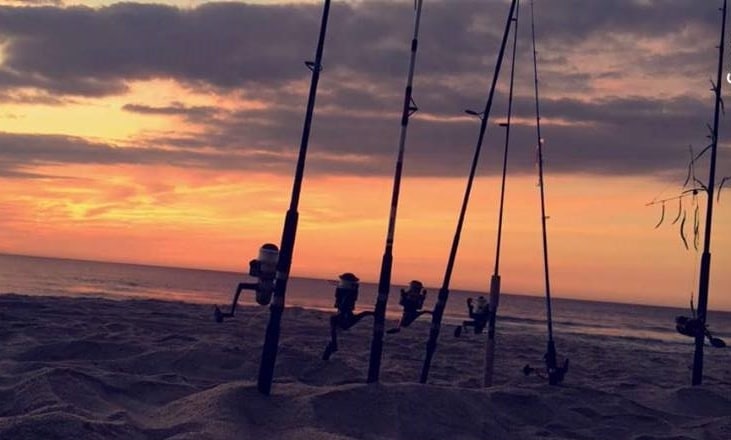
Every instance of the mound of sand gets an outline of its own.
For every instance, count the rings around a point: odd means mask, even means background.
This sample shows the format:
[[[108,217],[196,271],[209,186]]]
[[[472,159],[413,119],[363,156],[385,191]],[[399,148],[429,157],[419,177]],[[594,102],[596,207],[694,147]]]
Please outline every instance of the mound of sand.
[[[557,342],[560,354],[572,359],[572,368],[563,386],[551,387],[538,377],[524,377],[520,370],[528,361],[539,366],[545,343],[541,334],[526,334],[506,326],[500,329],[496,386],[488,390],[479,389],[483,338],[470,335],[455,340],[445,328],[434,363],[430,385],[416,385],[428,329],[427,323],[418,323],[396,335],[387,336],[380,384],[363,385],[368,359],[370,324],[363,324],[341,335],[341,349],[328,362],[320,360],[328,335],[326,313],[291,308],[285,312],[273,396],[260,396],[255,385],[267,309],[241,308],[236,318],[219,325],[212,320],[212,307],[154,301],[119,301],[2,295],[0,299],[0,439],[246,439],[525,439],[544,438],[666,440],[731,438],[731,356],[728,350],[708,350],[705,386],[687,387],[691,348],[686,344],[628,342],[616,337],[561,337]]]

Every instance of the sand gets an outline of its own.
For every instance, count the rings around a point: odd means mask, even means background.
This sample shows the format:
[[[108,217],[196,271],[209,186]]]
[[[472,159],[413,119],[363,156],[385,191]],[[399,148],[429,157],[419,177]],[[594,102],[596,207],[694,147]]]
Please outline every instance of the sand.
[[[381,384],[364,385],[371,328],[368,322],[342,335],[340,349],[328,363],[319,359],[327,341],[327,313],[293,308],[286,311],[272,397],[257,394],[255,382],[268,308],[242,307],[236,318],[217,325],[212,319],[212,306],[150,301],[115,301],[99,299],[0,295],[0,439],[441,439],[708,439],[731,440],[731,350],[707,350],[705,384],[700,387],[689,387],[690,343],[647,342],[639,339],[556,334],[559,354],[571,357],[572,367],[563,386],[551,387],[538,377],[524,377],[520,369],[529,362],[538,367],[545,345],[544,336],[505,326],[499,328],[496,386],[487,390],[478,388],[484,339],[473,335],[455,339],[450,328],[443,330],[429,385],[417,384],[428,327],[425,321],[386,339]]]

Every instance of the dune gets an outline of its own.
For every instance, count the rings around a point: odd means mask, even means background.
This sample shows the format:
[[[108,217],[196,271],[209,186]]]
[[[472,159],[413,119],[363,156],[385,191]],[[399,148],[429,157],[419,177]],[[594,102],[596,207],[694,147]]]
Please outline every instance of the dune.
[[[0,439],[335,439],[630,439],[635,440],[730,439],[731,433],[731,350],[708,350],[704,386],[689,387],[690,344],[571,334],[558,336],[559,354],[571,357],[572,368],[563,385],[551,388],[540,378],[521,374],[526,362],[539,366],[545,343],[543,335],[509,325],[499,326],[495,387],[480,389],[484,338],[470,335],[455,340],[449,328],[444,328],[429,385],[417,384],[429,324],[420,321],[397,335],[386,336],[381,384],[364,385],[371,327],[367,323],[342,334],[340,349],[329,362],[320,360],[327,338],[327,313],[297,308],[286,309],[272,396],[260,396],[255,385],[263,332],[269,315],[266,308],[242,307],[235,318],[218,325],[212,318],[212,306],[145,300],[116,301],[92,298],[39,297],[10,294],[0,295]]]

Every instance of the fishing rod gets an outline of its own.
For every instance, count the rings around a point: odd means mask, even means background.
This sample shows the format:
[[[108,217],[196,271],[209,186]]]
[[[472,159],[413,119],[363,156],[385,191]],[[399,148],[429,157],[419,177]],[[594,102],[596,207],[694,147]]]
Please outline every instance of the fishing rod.
[[[715,95],[715,104],[714,123],[711,138],[711,151],[709,178],[708,183],[705,187],[707,194],[707,210],[705,222],[703,251],[701,258],[698,306],[696,318],[700,329],[705,330],[706,326],[710,276],[711,255],[710,251],[714,192],[720,116],[722,101],[722,76],[727,10],[727,0],[724,0],[722,10],[722,22],[719,48],[717,78],[713,88]],[[701,385],[703,376],[703,352],[706,335],[704,331],[697,331],[695,335],[695,346],[692,376],[692,385]]]
[[[518,0],[516,4],[516,9],[514,19],[514,31],[508,101],[507,120],[503,125],[506,130],[502,171],[501,187],[499,209],[495,264],[490,284],[490,294],[488,324],[488,331],[485,355],[485,367],[483,381],[483,387],[492,387],[492,382],[494,367],[497,309],[499,305],[501,282],[499,271],[503,219],[509,146],[510,140],[514,85],[516,58],[519,24],[519,18],[520,4]]]
[[[312,74],[308,100],[298,158],[289,209],[286,213],[276,271],[276,279],[270,309],[270,317],[266,330],[259,371],[257,387],[259,392],[266,395],[270,394],[279,342],[281,318],[284,310],[287,284],[292,261],[298,222],[298,207],[315,104],[319,79],[322,68],[322,60],[331,0],[324,0],[324,5],[316,52],[315,61],[306,61],[305,64]]]
[[[691,294],[690,306],[691,316],[676,316],[675,326],[678,333],[693,338],[695,343],[694,362],[692,376],[692,385],[702,384],[703,357],[704,342],[706,338],[714,348],[726,348],[725,340],[713,336],[706,323],[707,305],[710,277],[710,265],[711,261],[710,244],[712,221],[713,196],[715,189],[715,174],[720,112],[723,112],[723,101],[721,95],[723,57],[727,11],[727,2],[724,1],[722,12],[722,23],[719,50],[718,76],[715,84],[711,79],[712,89],[715,94],[715,103],[714,126],[708,125],[710,144],[696,155],[689,145],[690,157],[687,174],[680,195],[661,199],[655,198],[645,206],[661,205],[661,216],[654,229],[659,228],[665,220],[666,203],[678,200],[678,212],[671,224],[680,223],[680,237],[686,249],[690,249],[685,232],[686,221],[688,214],[683,204],[684,198],[691,197],[693,244],[694,252],[699,253],[700,229],[700,207],[698,203],[698,193],[705,192],[708,198],[703,252],[700,263],[699,298],[698,312],[694,306],[693,294]],[[710,150],[711,154],[709,181],[705,183],[696,177],[695,168],[696,162]],[[721,179],[716,196],[716,201],[720,201],[720,196],[724,185],[731,177],[727,176]]]
[[[548,337],[547,348],[544,358],[550,385],[557,385],[562,381],[568,369],[568,358],[562,367],[557,366],[557,356],[553,334],[551,299],[548,253],[545,200],[543,160],[543,139],[541,133],[537,57],[535,30],[534,7],[534,0],[531,0],[531,29],[533,54],[536,124],[539,183],[541,207],[541,216],[543,251],[546,303]],[[533,370],[527,365],[523,370],[527,375]]]
[[[434,354],[436,350],[438,337],[440,332],[441,322],[449,295],[449,287],[455,262],[463,225],[474,179],[484,138],[502,63],[516,6],[517,0],[512,0],[507,18],[488,98],[483,113],[478,113],[468,109],[466,113],[480,118],[481,122],[479,134],[463,200],[454,237],[451,248],[442,286],[439,292],[437,302],[433,312],[430,333],[426,348],[426,353],[420,377],[420,383],[426,383]]]
[[[383,342],[385,326],[385,315],[390,290],[393,261],[393,247],[396,221],[409,119],[418,109],[412,96],[418,46],[418,41],[423,5],[423,0],[414,0],[415,14],[413,36],[411,43],[409,67],[403,102],[400,135],[396,160],[387,233],[381,265],[377,298],[374,310],[353,314],[359,285],[357,277],[350,273],[341,275],[341,281],[336,292],[336,306],[339,312],[331,318],[331,339],[322,356],[326,361],[337,349],[337,329],[347,330],[366,317],[373,316],[374,321],[370,352],[367,383],[378,382],[383,349]],[[417,282],[420,287],[421,283],[415,280],[411,282],[415,288]],[[419,312],[417,317],[425,312]]]
[[[372,338],[371,343],[367,383],[378,382],[379,378],[383,347],[383,341],[385,326],[385,315],[389,294],[392,271],[393,258],[392,253],[399,196],[404,153],[409,119],[418,109],[412,97],[413,80],[415,69],[416,56],[418,47],[418,37],[423,0],[415,0],[416,13],[414,28],[414,34],[411,45],[410,63],[402,110],[400,137],[394,176],[390,211],[386,241],[381,267],[378,288],[378,294],[376,303]]]

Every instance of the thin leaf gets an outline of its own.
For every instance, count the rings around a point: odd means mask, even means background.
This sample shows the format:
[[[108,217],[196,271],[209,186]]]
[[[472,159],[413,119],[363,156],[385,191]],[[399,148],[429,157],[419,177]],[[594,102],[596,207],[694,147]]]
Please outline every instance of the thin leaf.
[[[703,156],[706,152],[710,150],[713,145],[714,144],[710,144],[706,147],[699,153],[693,158],[692,162],[693,164]]]
[[[674,220],[673,219],[672,225],[676,224],[680,218],[682,213],[682,198],[679,198],[678,201],[679,202],[678,213]]]
[[[693,162],[691,161],[688,165],[687,177],[686,178],[682,187],[683,188],[685,188],[687,186],[690,181],[693,174],[692,172],[693,166]]]
[[[721,192],[725,183],[729,180],[731,180],[731,176],[728,176],[723,178],[719,186],[717,196],[717,202],[720,202],[720,198]]]
[[[689,248],[688,243],[686,238],[684,229],[686,220],[686,214],[684,211],[680,227],[680,235],[684,245],[687,251]]]
[[[662,206],[661,216],[659,222],[656,224],[654,228],[656,229],[663,223],[665,216],[665,204],[663,201]]]
[[[690,181],[692,176],[694,176],[694,161],[695,161],[693,149],[693,145],[689,144],[688,146],[690,158],[690,160],[688,164],[687,175],[683,185],[683,189],[687,186]]]
[[[693,227],[694,239],[694,248],[697,252],[699,244],[699,207],[696,202],[696,204],[694,212],[694,223]]]

